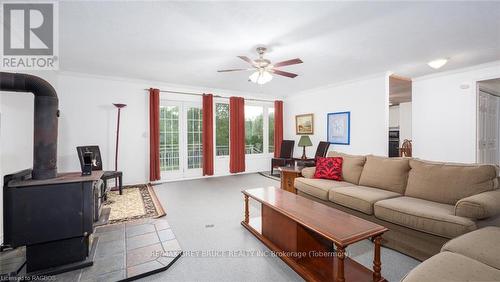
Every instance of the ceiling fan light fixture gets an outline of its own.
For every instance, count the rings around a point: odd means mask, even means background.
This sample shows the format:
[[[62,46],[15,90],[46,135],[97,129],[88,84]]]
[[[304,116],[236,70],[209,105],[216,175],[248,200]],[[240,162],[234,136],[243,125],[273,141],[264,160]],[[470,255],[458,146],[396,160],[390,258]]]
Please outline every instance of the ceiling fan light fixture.
[[[429,66],[434,69],[438,69],[444,66],[448,61],[448,59],[444,58],[440,58],[435,60],[434,60],[427,63],[428,65]]]
[[[268,71],[264,70],[260,70],[256,71],[249,76],[249,80],[254,83],[261,84],[261,85],[266,83],[272,80],[273,77]]]

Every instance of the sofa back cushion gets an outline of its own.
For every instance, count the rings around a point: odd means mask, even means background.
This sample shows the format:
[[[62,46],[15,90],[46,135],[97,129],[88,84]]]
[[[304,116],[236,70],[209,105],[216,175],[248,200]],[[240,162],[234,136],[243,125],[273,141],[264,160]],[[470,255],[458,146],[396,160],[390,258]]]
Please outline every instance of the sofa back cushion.
[[[487,191],[496,189],[498,185],[497,174],[498,176],[497,167],[493,165],[465,164],[456,164],[432,162],[413,159],[409,161],[411,169],[405,194],[407,196],[423,199],[445,204],[455,205],[458,200]]]
[[[343,160],[342,165],[342,180],[353,184],[358,185],[362,170],[366,160],[366,156],[355,155],[351,155],[338,152],[334,151],[329,151],[326,157],[342,157]]]
[[[410,169],[408,158],[389,158],[370,155],[366,157],[366,162],[362,171],[359,183],[359,185],[373,187],[402,194],[404,194],[408,177],[408,173]]]

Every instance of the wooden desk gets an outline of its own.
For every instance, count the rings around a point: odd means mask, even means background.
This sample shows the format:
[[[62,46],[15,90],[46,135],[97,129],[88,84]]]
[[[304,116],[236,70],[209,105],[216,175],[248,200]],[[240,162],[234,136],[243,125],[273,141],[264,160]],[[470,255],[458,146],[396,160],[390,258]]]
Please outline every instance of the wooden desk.
[[[386,281],[381,275],[381,262],[380,257],[381,235],[388,230],[382,226],[308,199],[273,187],[244,190],[245,209],[244,220],[241,224],[273,251],[286,263],[307,281]],[[374,243],[374,250],[373,271],[349,258],[346,249],[349,245],[365,239],[371,239]],[[261,203],[262,212],[260,217],[250,218],[248,202],[250,197]]]
[[[281,185],[281,189],[291,192],[296,194],[296,190],[294,186],[294,179],[301,176],[301,171],[303,167],[296,167],[292,166],[294,167],[279,167],[278,170],[280,171]]]

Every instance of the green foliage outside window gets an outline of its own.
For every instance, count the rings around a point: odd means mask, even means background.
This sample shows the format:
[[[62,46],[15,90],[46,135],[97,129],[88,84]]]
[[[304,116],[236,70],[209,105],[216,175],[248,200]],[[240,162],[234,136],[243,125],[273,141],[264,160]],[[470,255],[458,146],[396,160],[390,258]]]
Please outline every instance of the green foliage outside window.
[[[216,130],[215,135],[216,133],[216,156],[222,156],[229,155],[229,104],[216,103],[215,111]]]

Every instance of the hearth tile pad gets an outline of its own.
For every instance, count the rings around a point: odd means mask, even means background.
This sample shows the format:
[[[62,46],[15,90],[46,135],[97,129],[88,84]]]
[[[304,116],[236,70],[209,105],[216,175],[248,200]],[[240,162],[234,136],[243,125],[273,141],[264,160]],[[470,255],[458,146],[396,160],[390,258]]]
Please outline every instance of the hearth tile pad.
[[[80,282],[103,281],[128,281],[143,277],[166,270],[182,255],[182,251],[165,217],[156,219],[142,219],[137,221],[97,227],[93,236],[97,243],[92,266],[56,275],[54,281],[73,281]],[[8,252],[0,253],[0,267],[1,273],[7,273],[17,268],[24,261],[25,253],[25,248],[19,248]]]

